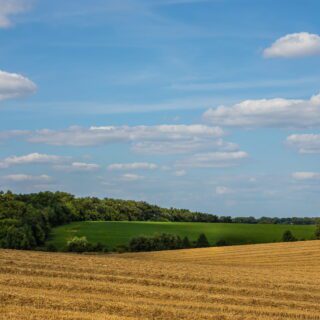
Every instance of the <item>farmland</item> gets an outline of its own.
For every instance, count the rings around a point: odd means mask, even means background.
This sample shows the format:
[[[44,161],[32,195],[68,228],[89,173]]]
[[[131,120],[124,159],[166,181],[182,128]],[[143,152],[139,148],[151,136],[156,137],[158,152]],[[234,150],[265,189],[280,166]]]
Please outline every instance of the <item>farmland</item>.
[[[151,235],[164,232],[178,235],[182,237],[187,236],[192,240],[196,240],[200,233],[205,233],[210,243],[213,245],[218,241],[223,239],[230,244],[265,243],[281,241],[281,238],[284,231],[291,230],[298,239],[312,239],[314,235],[315,226],[297,225],[240,224],[220,223],[190,223],[158,222],[121,222],[88,221],[84,222],[76,222],[58,227],[54,229],[51,235],[51,239],[49,242],[53,244],[60,250],[64,248],[68,240],[75,236],[86,236],[89,241],[93,243],[100,242],[106,245],[111,249],[119,245],[125,245],[129,242],[131,238],[141,235]]]
[[[0,318],[8,320],[67,319],[102,319],[106,320],[135,319],[195,319],[252,320],[299,319],[320,320],[320,241],[307,241],[305,242],[250,245],[227,247],[129,254],[89,255],[78,255],[62,253],[51,253],[24,251],[0,250]]]

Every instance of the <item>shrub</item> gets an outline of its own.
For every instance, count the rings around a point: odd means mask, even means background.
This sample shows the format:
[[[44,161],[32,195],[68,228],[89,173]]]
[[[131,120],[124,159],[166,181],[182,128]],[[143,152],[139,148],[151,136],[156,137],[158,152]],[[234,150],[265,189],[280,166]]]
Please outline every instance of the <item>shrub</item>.
[[[182,241],[182,247],[185,248],[191,248],[192,246],[190,241],[188,237],[186,236],[185,236]]]
[[[156,235],[152,237],[143,236],[132,238],[129,244],[129,248],[131,252],[150,251],[155,251],[168,250],[179,249],[183,248],[183,242],[179,236],[163,233],[162,234]]]
[[[222,239],[220,241],[219,239],[216,243],[216,246],[227,246],[228,244],[226,240]]]
[[[46,248],[46,251],[53,252],[57,252],[58,251],[55,245],[51,243],[50,243],[46,246],[45,250]]]
[[[152,239],[145,236],[139,236],[141,237],[132,238],[130,241],[129,245],[130,251],[134,252],[145,251],[151,251],[153,246],[152,241]]]
[[[196,247],[200,248],[205,247],[209,247],[210,245],[210,244],[207,239],[207,238],[203,232],[202,234],[200,234],[198,239],[196,243]]]
[[[129,252],[129,247],[125,245],[118,245],[115,249],[116,252],[119,253],[124,253]]]
[[[91,245],[91,251],[96,252],[107,252],[109,251],[107,247],[102,243],[101,242],[97,242],[96,244]]]
[[[320,240],[320,224],[318,224],[316,228],[315,234],[315,238],[318,240]]]
[[[91,251],[92,247],[92,246],[88,241],[86,237],[75,237],[68,241],[67,244],[67,251],[72,252],[81,253]]]
[[[290,230],[288,230],[284,232],[282,238],[283,242],[290,242],[297,241],[297,240],[294,236]]]

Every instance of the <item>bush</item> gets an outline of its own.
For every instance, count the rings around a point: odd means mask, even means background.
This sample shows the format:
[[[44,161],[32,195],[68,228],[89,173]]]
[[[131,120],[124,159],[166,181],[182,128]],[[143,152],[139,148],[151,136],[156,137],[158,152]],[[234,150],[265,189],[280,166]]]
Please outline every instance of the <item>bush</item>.
[[[90,243],[87,239],[86,237],[74,237],[74,238],[67,242],[67,251],[70,252],[82,253],[85,252],[108,252],[108,248],[103,244],[99,242],[95,244]]]
[[[91,251],[96,252],[107,252],[109,251],[107,247],[103,244],[99,242],[98,243],[91,245]]]
[[[216,243],[216,246],[227,246],[228,244],[226,240],[222,239],[220,241],[219,239]]]
[[[318,224],[316,228],[315,234],[315,238],[318,240],[320,240],[320,224]]]
[[[125,245],[120,245],[116,246],[116,247],[114,251],[118,253],[124,253],[129,252],[129,247]]]
[[[151,251],[153,247],[152,240],[152,238],[149,238],[145,236],[139,236],[141,237],[132,238],[130,241],[129,245],[130,251],[134,252],[147,251]]]
[[[182,241],[182,247],[185,248],[191,248],[192,246],[190,241],[188,237],[186,236],[185,236]]]
[[[57,252],[58,251],[55,245],[51,243],[50,243],[46,246],[45,250],[46,248],[46,251],[53,252]]]
[[[297,241],[297,240],[294,236],[290,230],[288,230],[284,232],[282,238],[283,242],[290,242]]]
[[[204,233],[203,233],[199,235],[199,237],[196,242],[196,247],[201,248],[205,247],[209,247],[210,245],[210,244],[207,239],[207,238]]]
[[[80,253],[87,252],[92,250],[92,246],[88,241],[86,237],[75,237],[73,238],[67,242],[67,251],[72,252]]]
[[[183,242],[179,236],[163,233],[162,234],[156,235],[152,237],[143,236],[132,238],[129,244],[129,250],[133,252],[150,251],[155,251],[168,250],[179,249],[183,248]]]

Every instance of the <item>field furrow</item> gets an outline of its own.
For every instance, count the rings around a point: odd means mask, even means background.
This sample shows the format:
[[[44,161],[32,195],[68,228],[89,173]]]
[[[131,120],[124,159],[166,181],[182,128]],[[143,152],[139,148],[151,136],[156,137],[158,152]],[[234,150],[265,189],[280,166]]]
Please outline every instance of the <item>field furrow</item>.
[[[248,320],[287,319],[320,320],[320,241],[310,241],[309,242],[289,243],[184,250],[135,254],[87,255],[0,250],[0,319],[39,320],[37,319],[104,319],[108,320],[129,319],[181,319]]]

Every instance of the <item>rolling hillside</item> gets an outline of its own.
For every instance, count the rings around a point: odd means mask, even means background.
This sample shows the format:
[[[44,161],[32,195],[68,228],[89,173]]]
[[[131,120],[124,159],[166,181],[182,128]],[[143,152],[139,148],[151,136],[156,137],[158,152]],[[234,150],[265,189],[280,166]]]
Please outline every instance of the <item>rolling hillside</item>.
[[[212,246],[218,241],[223,239],[229,244],[265,243],[281,241],[282,236],[284,231],[291,230],[298,239],[312,239],[314,235],[315,226],[311,225],[279,225],[257,224],[241,224],[219,223],[194,223],[188,222],[184,223],[178,222],[121,222],[110,221],[108,222],[102,221],[87,221],[85,222],[76,222],[58,227],[53,230],[51,239],[49,242],[53,244],[60,250],[64,248],[68,240],[75,236],[86,236],[89,241],[93,243],[100,242],[111,248],[121,245],[128,244],[131,238],[142,235],[153,235],[156,233],[169,233],[178,235],[182,237],[187,236],[192,240],[196,240],[200,233],[205,233]]]
[[[116,320],[125,319],[170,319],[267,320],[293,319],[320,320],[320,240],[306,242],[251,245],[228,247],[132,254],[86,255],[0,250],[0,299],[1,319],[18,320],[59,319],[63,320],[78,319]]]

